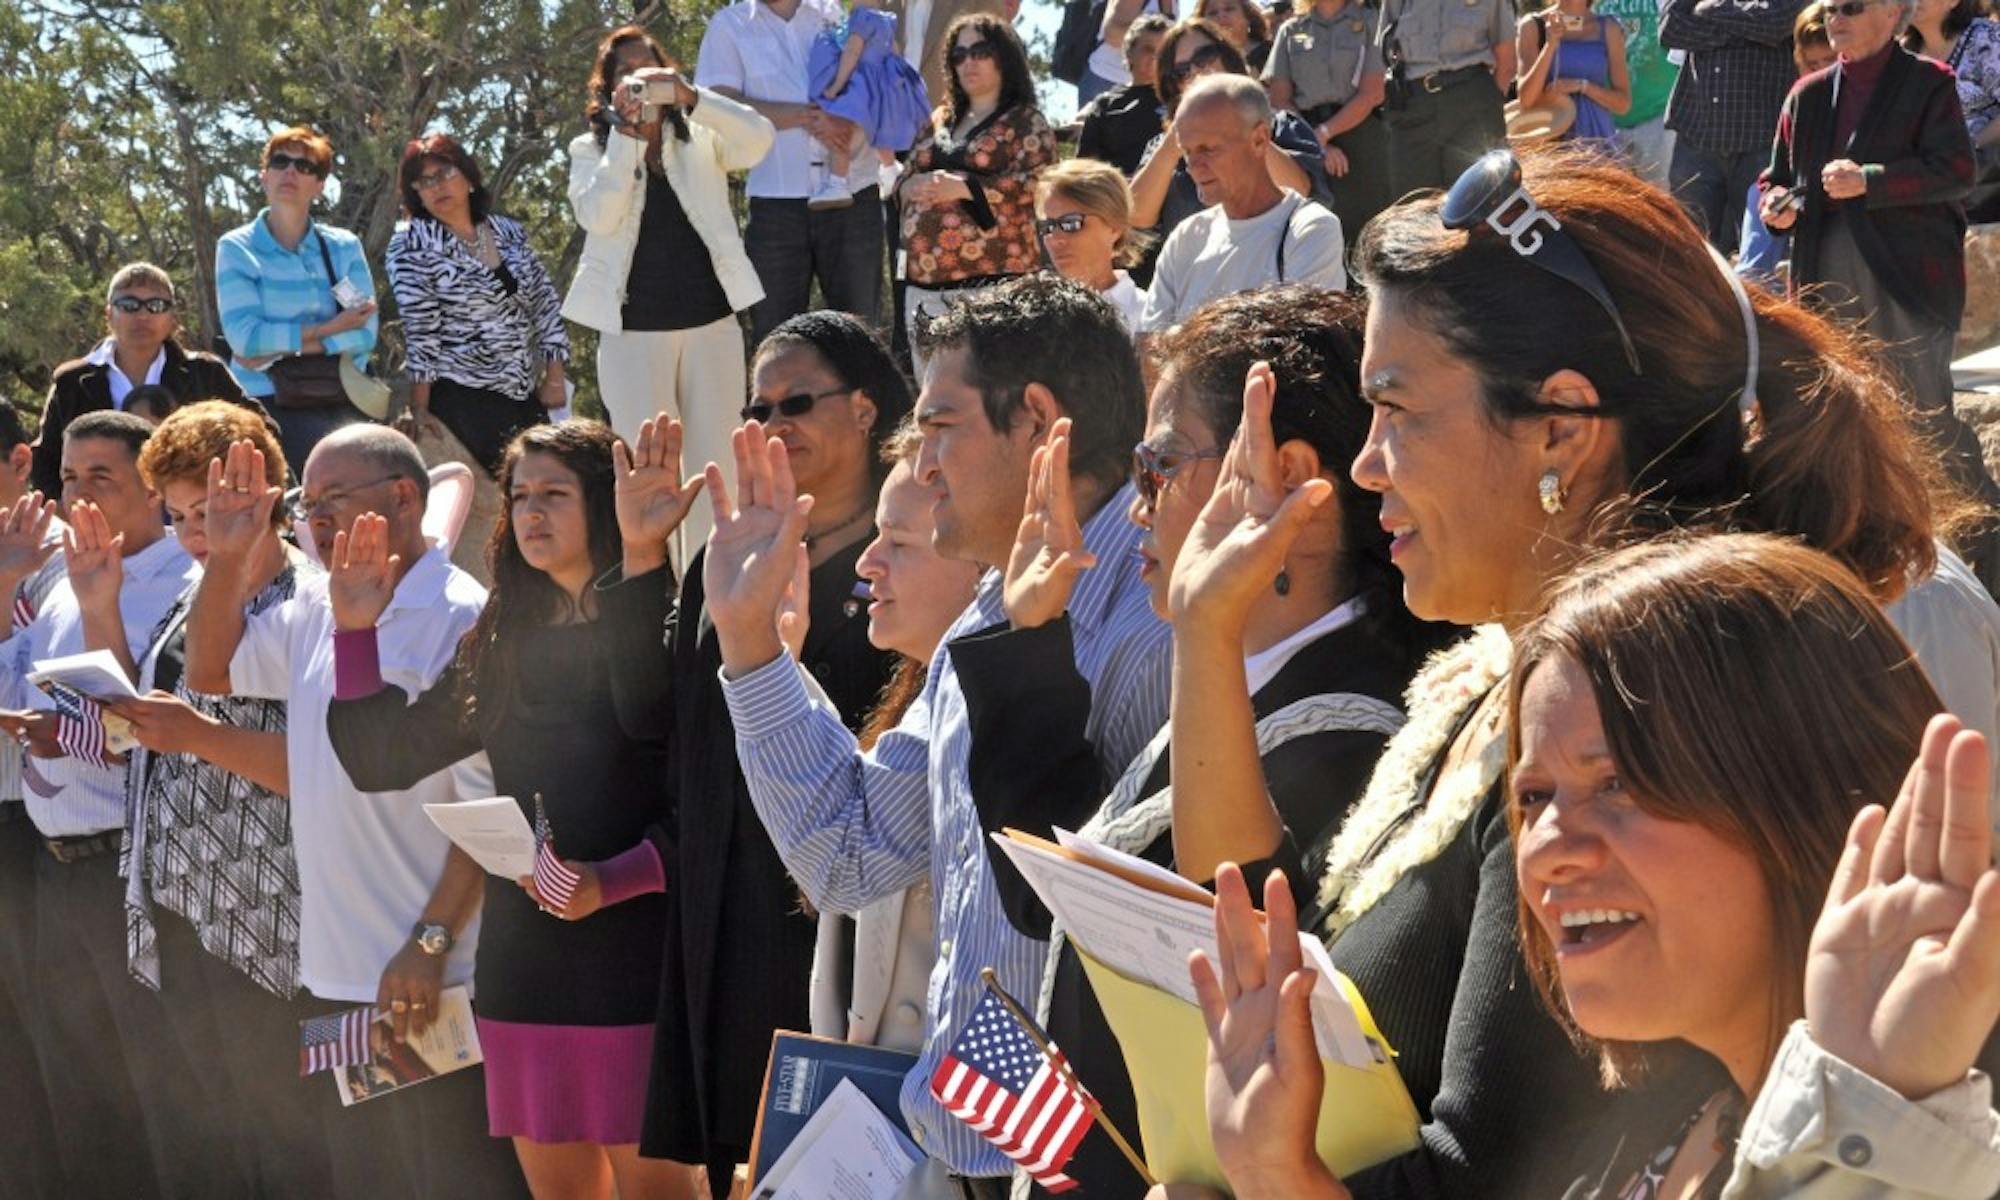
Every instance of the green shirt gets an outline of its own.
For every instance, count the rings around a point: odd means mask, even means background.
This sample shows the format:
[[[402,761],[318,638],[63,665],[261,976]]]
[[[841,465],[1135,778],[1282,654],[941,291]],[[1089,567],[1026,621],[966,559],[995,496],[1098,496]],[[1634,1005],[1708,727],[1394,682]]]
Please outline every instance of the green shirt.
[[[1626,50],[1632,101],[1628,112],[1615,118],[1617,128],[1630,128],[1642,125],[1661,117],[1665,112],[1680,69],[1667,59],[1665,49],[1659,44],[1659,0],[1598,0],[1593,9],[1596,15],[1617,20],[1626,33]]]

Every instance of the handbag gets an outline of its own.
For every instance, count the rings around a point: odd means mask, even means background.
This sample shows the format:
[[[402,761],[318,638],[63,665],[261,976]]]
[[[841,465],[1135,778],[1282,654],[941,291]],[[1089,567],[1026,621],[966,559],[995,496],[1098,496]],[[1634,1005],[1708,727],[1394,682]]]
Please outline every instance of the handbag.
[[[318,354],[285,356],[266,369],[275,384],[271,407],[282,410],[316,409],[348,402],[375,421],[387,419],[391,397],[388,385],[368,375],[345,355]],[[325,240],[314,232],[331,286],[338,281]]]

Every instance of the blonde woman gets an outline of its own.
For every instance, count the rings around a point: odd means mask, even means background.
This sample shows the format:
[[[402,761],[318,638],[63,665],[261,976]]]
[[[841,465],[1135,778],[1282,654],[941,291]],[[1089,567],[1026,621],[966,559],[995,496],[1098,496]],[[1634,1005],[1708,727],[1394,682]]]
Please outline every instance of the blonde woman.
[[[1147,298],[1123,268],[1135,264],[1140,256],[1142,235],[1131,227],[1131,194],[1125,178],[1116,168],[1098,160],[1070,159],[1043,171],[1036,189],[1036,229],[1052,265],[1062,275],[1093,288],[1118,311],[1128,331],[1135,328]]]

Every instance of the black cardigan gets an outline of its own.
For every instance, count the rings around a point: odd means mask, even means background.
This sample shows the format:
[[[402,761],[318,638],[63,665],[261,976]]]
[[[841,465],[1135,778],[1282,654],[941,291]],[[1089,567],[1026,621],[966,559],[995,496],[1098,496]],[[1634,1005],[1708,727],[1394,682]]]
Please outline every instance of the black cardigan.
[[[1067,618],[1031,630],[995,627],[948,644],[965,694],[972,734],[969,775],[984,831],[1009,826],[1049,838],[1054,825],[1076,830],[1096,813],[1105,796],[1094,752],[1084,735],[1091,690],[1075,669]],[[1305,734],[1274,748],[1263,760],[1268,786],[1288,829],[1301,830],[1314,845],[1325,844],[1364,787],[1387,737],[1353,730]],[[1402,693],[1418,664],[1416,656],[1397,652],[1365,622],[1339,628],[1303,646],[1252,698],[1259,719],[1309,696],[1332,692],[1361,693],[1400,709]],[[1048,1030],[1116,1127],[1137,1145],[1140,1139],[1135,1102],[1118,1041],[1102,1014],[1073,948],[1064,945],[1057,969]],[[1142,1196],[1146,1188],[1101,1130],[1092,1128],[1065,1172],[1093,1197]],[[1005,854],[987,838],[988,855],[1007,918],[1025,935],[1048,938],[1051,918]],[[1170,785],[1170,754],[1161,754],[1139,794],[1151,795]],[[1166,867],[1174,865],[1171,833],[1158,837],[1140,856]],[[1260,884],[1268,864],[1245,864],[1246,878]],[[1301,871],[1292,882],[1309,886]]]
[[[675,606],[670,583],[655,575],[600,586],[603,614],[634,614],[632,623],[658,631],[630,648],[634,674],[648,689],[634,704],[650,712],[667,740],[670,816],[654,833],[679,914],[669,927],[662,969],[653,1063],[641,1149],[645,1155],[707,1165],[716,1196],[725,1195],[733,1165],[747,1158],[773,1030],[809,1028],[809,978],[818,929],[755,811],[737,761],[733,726],[719,681],[720,645],[703,608],[703,553],[694,556]],[[866,536],[811,570],[810,624],[801,660],[851,727],[858,727],[892,673],[895,656],[868,643],[865,603],[857,591],[856,563]]]
[[[52,498],[61,494],[60,464],[64,429],[80,415],[112,408],[109,366],[80,359],[61,364],[54,373],[33,449],[32,486]],[[171,339],[165,345],[160,385],[173,395],[178,405],[219,398],[254,410],[276,428],[262,404],[246,395],[226,364],[214,355],[184,350]]]

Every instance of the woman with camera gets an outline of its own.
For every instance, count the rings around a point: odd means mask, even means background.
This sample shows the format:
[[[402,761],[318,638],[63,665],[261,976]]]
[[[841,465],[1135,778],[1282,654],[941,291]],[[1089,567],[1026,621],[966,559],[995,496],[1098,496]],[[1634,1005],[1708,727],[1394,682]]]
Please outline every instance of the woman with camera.
[[[1520,18],[1517,35],[1518,99],[1522,109],[1555,103],[1564,98],[1574,107],[1574,118],[1558,139],[1591,144],[1608,154],[1616,153],[1615,117],[1630,111],[1632,97],[1624,31],[1617,21],[1592,13],[1592,0],[1561,0],[1545,9]]]
[[[557,293],[519,223],[491,212],[491,200],[477,162],[448,134],[432,134],[408,143],[402,157],[398,179],[407,220],[390,240],[386,263],[402,320],[411,393],[404,422],[412,435],[433,418],[450,430],[482,469],[492,474],[515,433],[546,420],[544,412],[567,404],[565,373],[569,344]]]
[[[589,131],[570,143],[569,199],[587,242],[560,315],[601,333],[597,362],[600,390],[610,422],[629,441],[655,412],[668,412],[683,423],[687,456],[693,464],[734,462],[729,439],[747,388],[743,336],[734,314],[761,300],[764,291],[743,247],[728,193],[728,173],[747,169],[765,156],[776,134],[771,122],[745,105],[690,83],[643,28],[626,25],[603,38],[590,82]],[[711,521],[706,506],[698,506],[678,532],[673,559],[677,571],[704,541]]]
[[[215,272],[219,318],[232,353],[231,367],[243,391],[280,413],[281,443],[295,479],[317,441],[337,428],[369,419],[348,397],[346,379],[365,366],[376,342],[378,328],[374,284],[361,240],[351,232],[315,222],[310,209],[323,192],[334,154],[329,141],[314,130],[302,126],[281,131],[268,141],[262,155],[260,177],[268,204],[253,221],[222,236],[217,247]]]

